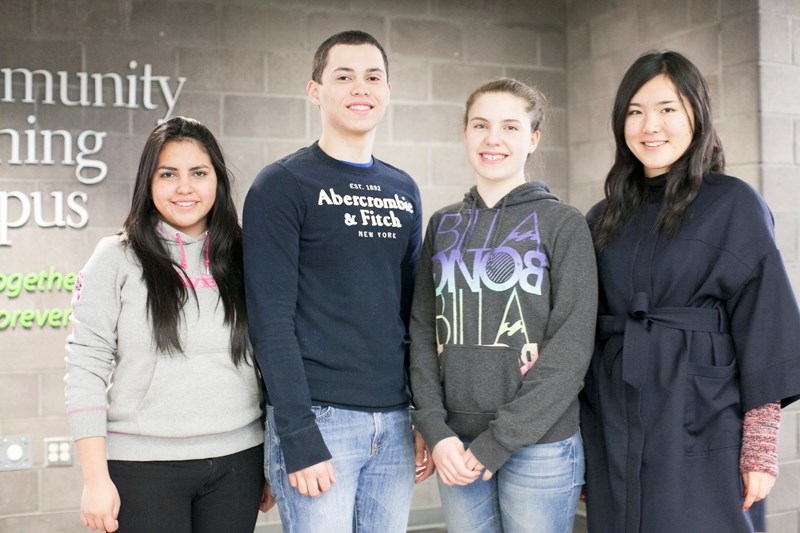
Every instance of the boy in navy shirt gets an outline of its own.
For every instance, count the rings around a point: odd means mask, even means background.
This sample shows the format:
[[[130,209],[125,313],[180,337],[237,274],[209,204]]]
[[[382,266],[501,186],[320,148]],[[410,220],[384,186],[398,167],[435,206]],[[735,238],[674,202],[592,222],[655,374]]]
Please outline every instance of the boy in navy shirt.
[[[372,157],[376,128],[384,116],[391,91],[386,53],[371,35],[354,30],[330,36],[317,51],[307,95],[321,110],[322,134],[317,142],[265,167],[256,178],[246,198],[243,217],[246,288],[251,339],[266,385],[268,398],[267,475],[277,501],[285,531],[353,531],[405,532],[414,483],[429,477],[433,469],[421,439],[412,435],[407,367],[407,326],[421,231],[419,190],[408,174]]]

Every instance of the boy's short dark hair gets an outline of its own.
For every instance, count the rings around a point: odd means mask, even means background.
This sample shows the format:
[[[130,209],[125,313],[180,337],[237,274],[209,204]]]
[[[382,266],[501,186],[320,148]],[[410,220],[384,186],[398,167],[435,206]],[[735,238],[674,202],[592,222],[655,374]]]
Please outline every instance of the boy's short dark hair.
[[[327,65],[330,49],[337,45],[361,45],[366,44],[374,46],[380,51],[383,58],[386,74],[387,81],[388,81],[389,71],[388,59],[385,51],[379,42],[372,36],[366,32],[355,30],[348,30],[334,35],[325,40],[319,47],[314,55],[312,73],[311,79],[318,83],[322,84],[322,73]]]

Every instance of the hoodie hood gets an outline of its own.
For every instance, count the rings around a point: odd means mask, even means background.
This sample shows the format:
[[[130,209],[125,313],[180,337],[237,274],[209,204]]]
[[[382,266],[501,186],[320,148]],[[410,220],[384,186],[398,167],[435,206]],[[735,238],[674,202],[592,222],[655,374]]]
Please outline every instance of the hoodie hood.
[[[185,233],[178,230],[163,220],[159,220],[156,224],[156,230],[168,243],[177,244],[179,239],[186,245],[193,243],[198,243],[202,246],[209,235],[209,231],[205,231],[196,237],[192,237]]]
[[[545,183],[538,181],[532,181],[519,185],[504,196],[495,208],[503,209],[505,207],[517,205],[540,200],[554,200],[559,201],[559,198],[553,194]],[[492,209],[487,206],[477,190],[477,186],[472,186],[464,196],[462,204],[464,208],[473,209]]]
[[[545,183],[537,181],[523,183],[510,191],[493,207],[487,207],[476,186],[472,186],[465,195],[461,205],[460,211],[465,213],[468,220],[467,225],[468,231],[466,237],[461,242],[461,251],[470,246],[480,212],[487,210],[497,212],[488,231],[488,240],[490,250],[497,249],[499,236],[504,226],[505,213],[506,209],[543,200],[560,201],[556,195],[552,194]]]
[[[156,225],[156,229],[161,236],[170,253],[179,265],[184,274],[188,276],[193,286],[198,286],[194,279],[202,279],[207,281],[210,277],[210,235],[207,230],[196,237],[192,237],[176,229],[161,219]]]

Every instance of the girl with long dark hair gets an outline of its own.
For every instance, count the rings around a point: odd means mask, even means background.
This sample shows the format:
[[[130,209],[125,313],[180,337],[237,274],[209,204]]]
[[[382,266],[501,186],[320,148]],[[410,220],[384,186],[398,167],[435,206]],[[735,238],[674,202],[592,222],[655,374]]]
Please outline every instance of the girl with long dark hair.
[[[644,54],[627,70],[617,93],[611,118],[617,154],[605,182],[605,198],[587,214],[597,253],[600,294],[597,343],[582,397],[582,431],[586,443],[587,473],[586,496],[589,526],[591,532],[662,533],[681,531],[750,532],[764,528],[751,506],[768,495],[777,475],[777,435],[781,407],[800,398],[800,318],[795,298],[775,243],[773,217],[761,197],[747,183],[725,174],[723,149],[712,125],[709,87],[696,66],[678,52],[663,51]]]
[[[68,416],[79,455],[84,482],[81,509],[82,524],[100,531],[227,531],[252,532],[260,506],[270,506],[262,469],[263,440],[261,391],[248,340],[242,264],[242,233],[232,198],[231,180],[218,142],[203,124],[188,118],[174,117],[157,126],[147,139],[140,161],[130,211],[119,235],[103,239],[79,275],[73,295],[72,332],[68,339],[66,390]]]

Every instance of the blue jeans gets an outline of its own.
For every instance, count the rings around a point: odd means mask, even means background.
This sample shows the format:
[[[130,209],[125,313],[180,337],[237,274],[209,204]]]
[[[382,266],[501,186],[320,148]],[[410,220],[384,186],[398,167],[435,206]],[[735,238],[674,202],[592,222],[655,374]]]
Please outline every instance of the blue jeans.
[[[517,450],[489,481],[478,480],[467,486],[446,486],[439,479],[439,486],[448,532],[453,533],[501,533],[571,533],[580,489],[584,482],[585,464],[581,435],[578,431],[570,438],[554,443],[531,445]]]
[[[265,471],[278,506],[284,533],[302,533],[322,531],[333,533],[357,532],[402,533],[406,531],[415,475],[414,450],[410,411],[405,409],[382,412],[363,412],[325,406],[313,408],[318,426],[331,454],[336,481],[330,490],[317,497],[303,496],[289,484],[279,440],[275,430],[273,407],[268,407],[268,433],[265,440]]]

